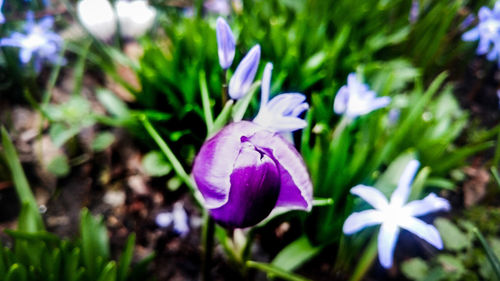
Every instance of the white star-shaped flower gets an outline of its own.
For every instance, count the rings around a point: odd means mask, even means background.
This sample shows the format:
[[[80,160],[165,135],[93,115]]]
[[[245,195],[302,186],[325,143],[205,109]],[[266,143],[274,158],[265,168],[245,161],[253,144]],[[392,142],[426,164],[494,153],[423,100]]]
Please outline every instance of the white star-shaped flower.
[[[347,235],[357,232],[366,227],[381,224],[378,236],[378,257],[383,267],[388,268],[392,267],[394,249],[400,232],[400,228],[406,229],[437,248],[442,250],[443,244],[439,232],[434,226],[426,223],[416,217],[433,212],[450,209],[450,204],[446,199],[439,197],[432,193],[421,200],[416,200],[405,204],[408,199],[411,189],[411,184],[420,164],[418,161],[412,159],[405,169],[399,181],[396,189],[391,196],[390,201],[377,189],[373,187],[362,185],[358,185],[352,188],[350,192],[360,197],[375,208],[359,212],[355,212],[348,217],[343,226],[343,232]]]

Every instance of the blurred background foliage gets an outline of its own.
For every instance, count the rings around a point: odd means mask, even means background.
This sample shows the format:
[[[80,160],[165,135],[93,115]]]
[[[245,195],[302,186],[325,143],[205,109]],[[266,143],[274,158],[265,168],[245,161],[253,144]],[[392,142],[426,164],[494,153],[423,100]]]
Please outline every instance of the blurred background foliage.
[[[418,158],[421,162],[420,188],[413,196],[418,199],[431,190],[442,190],[447,194],[454,191],[465,176],[461,169],[469,157],[494,146],[498,127],[485,130],[471,122],[471,115],[459,105],[454,80],[463,79],[468,63],[474,56],[475,44],[462,42],[460,36],[468,28],[464,20],[484,5],[492,7],[495,1],[377,0],[354,1],[292,0],[243,0],[242,6],[234,5],[228,19],[237,40],[235,63],[254,45],[260,44],[262,51],[259,78],[266,61],[274,64],[271,93],[300,92],[306,95],[311,108],[305,117],[309,126],[294,135],[295,144],[299,148],[310,171],[314,186],[315,197],[333,199],[334,205],[315,207],[311,214],[296,214],[302,227],[297,239],[281,253],[300,251],[302,258],[292,261],[279,253],[273,262],[278,268],[293,270],[325,248],[335,244],[340,268],[348,272],[354,270],[356,255],[341,252],[349,244],[358,249],[370,243],[368,235],[346,240],[342,238],[342,223],[357,205],[348,195],[350,187],[360,183],[394,187],[383,178],[398,179],[401,171],[391,167],[405,167],[398,159]],[[214,26],[218,14],[210,11],[189,10],[203,1],[150,1],[159,11],[154,29],[136,41],[119,39],[103,43],[75,28],[74,1],[63,1],[46,10],[39,1],[9,3],[6,14],[10,21],[0,27],[0,34],[6,36],[9,31],[20,27],[24,17],[19,11],[34,10],[41,14],[55,10],[57,26],[65,38],[67,65],[46,69],[39,75],[27,68],[20,68],[14,48],[2,48],[0,95],[5,98],[29,103],[49,121],[48,131],[54,143],[75,157],[72,141],[85,127],[99,125],[105,129],[93,141],[94,152],[102,151],[113,142],[113,137],[106,133],[111,127],[124,127],[151,153],[141,162],[150,175],[159,177],[168,182],[178,178],[140,124],[137,117],[144,115],[150,119],[188,172],[195,155],[207,135],[201,98],[200,76],[206,77],[211,106],[216,116],[222,111],[221,92],[227,77],[219,67]],[[123,276],[123,265],[108,260],[110,254],[103,254],[99,263],[90,266],[86,243],[91,243],[83,230],[92,224],[104,238],[103,225],[83,210],[81,241],[74,243],[58,240],[40,229],[28,235],[23,228],[8,233],[17,241],[13,250],[3,250],[0,268],[14,277],[5,280],[30,280],[32,269],[23,258],[25,246],[34,243],[38,253],[53,252],[54,259],[69,262],[50,264],[64,271],[80,262],[89,270],[67,279],[57,275],[46,280],[126,280],[107,276]],[[393,101],[389,107],[349,122],[334,114],[332,109],[334,97],[351,72],[355,72],[379,95],[392,97]],[[425,272],[451,261],[449,256],[438,256],[428,265],[419,259],[403,263],[403,271],[409,279],[422,280],[417,276],[406,273],[405,267],[416,266]],[[71,99],[62,103],[53,103],[50,91],[67,76],[71,76]],[[70,168],[68,157],[63,156],[51,168],[57,176],[66,176]],[[253,99],[245,116],[252,119],[258,110],[258,99]],[[94,78],[90,95],[83,95],[86,74]],[[48,275],[53,268],[40,263],[35,269]],[[103,111],[92,111],[91,103],[101,104]],[[23,204],[20,220],[30,212]],[[98,249],[107,252],[106,241],[101,241]],[[178,180],[169,186],[173,191],[181,186]],[[127,247],[123,259],[130,259],[131,252]],[[460,248],[447,248],[450,252],[473,246],[467,245]],[[470,275],[464,269],[457,280]],[[479,223],[473,215],[470,219],[474,225]]]

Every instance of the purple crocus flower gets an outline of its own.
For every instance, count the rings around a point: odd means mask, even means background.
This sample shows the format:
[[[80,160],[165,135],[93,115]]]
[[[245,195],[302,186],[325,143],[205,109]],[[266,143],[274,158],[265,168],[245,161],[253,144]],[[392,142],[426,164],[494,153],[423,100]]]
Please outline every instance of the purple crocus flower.
[[[199,189],[204,199],[204,204],[216,221],[222,225],[232,228],[243,228],[257,224],[268,216],[274,209],[296,209],[309,211],[312,206],[312,185],[306,168],[300,155],[292,145],[277,133],[266,130],[252,122],[240,121],[227,126],[203,144],[195,160],[192,173]]]
[[[253,122],[275,132],[290,132],[304,128],[308,123],[298,116],[310,107],[305,101],[306,97],[302,94],[298,93],[284,93],[278,95],[269,101],[270,87],[271,74],[273,66],[271,63],[267,63],[263,73],[261,92],[261,103],[259,111]]]
[[[390,97],[376,97],[376,93],[370,90],[368,86],[360,82],[357,78],[355,73],[348,74],[348,83],[340,88],[334,100],[334,112],[338,114],[344,114],[347,118],[353,119],[361,115],[364,115],[377,109],[385,107],[390,103],[391,99]]]
[[[229,83],[228,91],[231,98],[237,100],[243,97],[248,91],[254,80],[258,67],[260,59],[260,54],[261,52],[259,44],[253,47],[241,61],[235,71]]]
[[[498,59],[500,52],[500,1],[496,2],[493,10],[491,10],[487,7],[481,7],[478,14],[479,20],[479,24],[462,35],[462,39],[465,41],[474,41],[479,40],[478,48],[476,52],[478,55],[482,55],[486,54],[487,59],[491,61]]]
[[[219,17],[216,24],[216,33],[218,48],[218,52],[219,62],[222,68],[226,69],[230,67],[233,61],[235,53],[235,39],[230,27],[227,23],[223,18]]]
[[[25,25],[25,30],[26,34],[15,32],[9,37],[0,40],[0,46],[11,46],[20,48],[19,56],[22,63],[26,65],[35,55],[35,66],[38,70],[41,65],[41,61],[44,59],[48,60],[53,63],[60,63],[62,59],[59,54],[60,47],[63,41],[59,35],[51,30],[54,22],[53,17],[46,17],[39,21],[39,23],[35,23],[33,13],[29,12],[27,15],[27,21]]]
[[[417,160],[412,160],[408,164],[399,180],[398,186],[391,196],[389,203],[385,196],[377,189],[373,187],[362,185],[358,185],[352,188],[350,192],[355,195],[359,196],[375,208],[359,212],[355,212],[348,217],[343,226],[343,232],[347,235],[357,232],[366,227],[381,224],[378,236],[378,255],[381,265],[386,268],[392,267],[394,249],[401,228],[406,229],[437,248],[442,250],[443,244],[439,232],[434,226],[426,223],[415,217],[442,210],[449,210],[450,206],[448,201],[432,193],[421,200],[416,200],[405,204],[410,194],[411,188],[411,184],[420,164]]]

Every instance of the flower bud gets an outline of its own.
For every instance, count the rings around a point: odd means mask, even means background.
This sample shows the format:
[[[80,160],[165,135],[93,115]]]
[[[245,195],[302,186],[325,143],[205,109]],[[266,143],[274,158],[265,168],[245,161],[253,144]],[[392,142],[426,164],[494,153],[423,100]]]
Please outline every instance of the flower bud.
[[[246,120],[228,125],[213,137],[205,142],[195,160],[192,173],[199,190],[204,199],[204,204],[216,221],[222,225],[233,228],[240,228],[252,226],[263,220],[276,208],[310,210],[312,206],[312,184],[301,156],[291,144],[278,134],[264,129]]]
[[[232,32],[229,26],[223,18],[219,17],[216,24],[216,33],[218,48],[218,52],[219,62],[222,68],[226,69],[230,67],[233,61],[235,53],[235,40]]]
[[[120,27],[120,32],[122,36],[135,38],[141,36],[153,25],[156,14],[156,10],[152,7],[148,5],[147,1],[143,0],[128,1],[120,0],[115,3],[116,11]]]
[[[101,40],[107,40],[112,37],[116,30],[116,18],[113,7],[108,0],[80,0],[77,5],[77,14],[79,19],[82,24],[92,35]]]
[[[233,75],[230,80],[228,89],[230,97],[235,100],[242,98],[248,91],[254,80],[258,67],[260,59],[260,54],[261,52],[259,44],[253,47],[241,61]]]

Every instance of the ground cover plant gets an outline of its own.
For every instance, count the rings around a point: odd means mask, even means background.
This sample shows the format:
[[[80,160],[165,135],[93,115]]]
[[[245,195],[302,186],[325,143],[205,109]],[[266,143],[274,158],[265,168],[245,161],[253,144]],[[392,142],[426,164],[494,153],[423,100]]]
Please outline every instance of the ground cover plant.
[[[0,118],[2,126],[0,161],[0,280],[373,280],[500,280],[499,188],[500,141],[498,76],[500,41],[500,1],[367,0],[359,1],[139,0],[5,0],[0,2]]]

